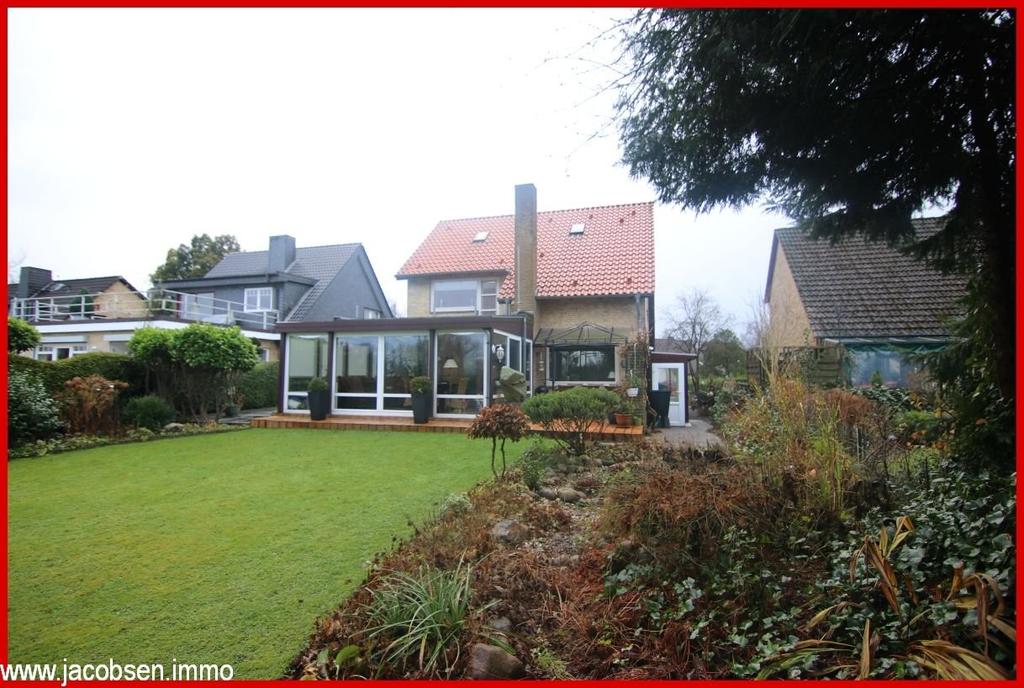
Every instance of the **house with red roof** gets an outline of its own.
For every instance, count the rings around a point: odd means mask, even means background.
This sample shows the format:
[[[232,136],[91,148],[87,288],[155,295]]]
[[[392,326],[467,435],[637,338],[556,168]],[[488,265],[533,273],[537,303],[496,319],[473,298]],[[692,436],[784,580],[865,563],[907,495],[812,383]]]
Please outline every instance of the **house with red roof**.
[[[277,329],[284,334],[282,412],[304,413],[308,409],[306,387],[312,376],[329,379],[334,415],[411,415],[411,378],[425,375],[433,384],[432,414],[441,417],[472,417],[501,394],[497,379],[508,367],[523,374],[530,392],[567,386],[647,386],[650,370],[631,363],[654,335],[654,246],[653,203],[641,203],[538,212],[536,187],[529,184],[516,186],[514,214],[440,221],[413,252],[395,276],[408,284],[408,317],[367,321],[336,319],[329,322],[281,323]],[[684,361],[671,361],[655,372],[654,387],[673,391],[677,406],[685,396]]]

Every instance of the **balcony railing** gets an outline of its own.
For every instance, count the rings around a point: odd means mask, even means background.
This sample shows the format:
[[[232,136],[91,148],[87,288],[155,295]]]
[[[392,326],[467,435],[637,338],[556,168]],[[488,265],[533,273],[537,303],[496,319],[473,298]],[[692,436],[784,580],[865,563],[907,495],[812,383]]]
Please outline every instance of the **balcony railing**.
[[[27,298],[12,298],[9,302],[9,315],[28,321],[42,324],[84,320],[173,318],[183,320],[270,330],[278,320],[277,310],[246,311],[242,303],[212,297],[162,289],[152,289],[146,294],[135,292],[115,292]]]

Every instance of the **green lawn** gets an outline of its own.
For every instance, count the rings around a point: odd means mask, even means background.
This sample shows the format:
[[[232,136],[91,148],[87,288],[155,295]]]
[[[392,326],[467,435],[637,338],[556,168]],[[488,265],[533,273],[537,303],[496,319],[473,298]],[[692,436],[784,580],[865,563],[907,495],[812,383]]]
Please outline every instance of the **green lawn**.
[[[209,662],[234,664],[236,677],[277,678],[310,631],[315,617],[333,608],[361,581],[364,563],[376,552],[389,547],[393,536],[410,533],[406,518],[423,519],[447,494],[466,490],[489,475],[489,445],[452,434],[299,430],[251,430],[101,448],[9,462],[10,662],[94,662]]]

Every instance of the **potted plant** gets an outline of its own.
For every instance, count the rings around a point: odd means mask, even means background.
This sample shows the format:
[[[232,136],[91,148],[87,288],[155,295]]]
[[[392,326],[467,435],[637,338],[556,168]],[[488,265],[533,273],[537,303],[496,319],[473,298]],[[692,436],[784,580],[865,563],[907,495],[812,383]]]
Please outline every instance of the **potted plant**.
[[[432,414],[432,396],[433,382],[429,377],[421,376],[417,376],[410,379],[410,388],[412,399],[412,403],[414,423],[419,424],[426,423]]]
[[[624,406],[617,408],[614,413],[616,425],[626,427],[631,426],[633,420],[631,410]]]
[[[329,408],[329,386],[325,379],[319,377],[315,377],[310,380],[307,393],[310,416],[312,420],[323,420],[327,417]]]

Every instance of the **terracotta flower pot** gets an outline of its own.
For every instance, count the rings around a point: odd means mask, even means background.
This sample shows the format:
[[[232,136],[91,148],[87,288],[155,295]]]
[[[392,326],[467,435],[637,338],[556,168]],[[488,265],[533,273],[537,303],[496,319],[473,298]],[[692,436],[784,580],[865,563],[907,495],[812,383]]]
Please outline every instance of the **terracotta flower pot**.
[[[627,413],[621,413],[615,412],[615,421],[616,425],[625,427],[632,426],[633,422],[632,416]]]

